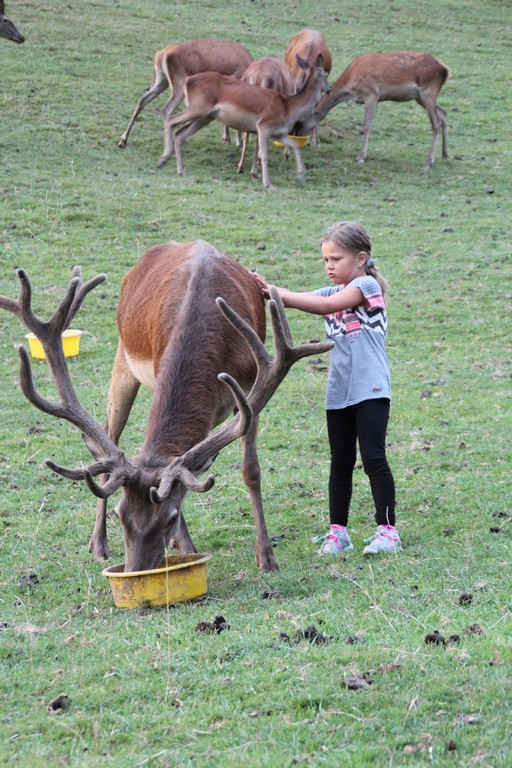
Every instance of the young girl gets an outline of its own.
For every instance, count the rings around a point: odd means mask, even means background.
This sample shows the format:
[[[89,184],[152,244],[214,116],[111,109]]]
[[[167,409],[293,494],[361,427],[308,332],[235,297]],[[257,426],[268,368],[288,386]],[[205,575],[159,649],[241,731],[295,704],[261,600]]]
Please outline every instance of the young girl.
[[[401,540],[395,528],[395,484],[387,461],[385,444],[390,405],[390,375],[386,351],[387,317],[384,300],[387,285],[371,257],[371,241],[365,229],[357,222],[340,222],[330,229],[320,242],[327,275],[334,285],[309,293],[295,293],[283,288],[278,289],[285,306],[324,316],[327,338],[335,341],[331,353],[326,398],[327,429],[331,452],[329,490],[330,530],[323,538],[320,554],[339,555],[353,548],[347,527],[352,490],[352,478],[356,460],[356,447],[358,443],[364,470],[369,479],[376,512],[377,530],[362,554],[397,551],[401,548]],[[255,273],[255,277],[265,298],[269,298],[269,287],[263,278]]]

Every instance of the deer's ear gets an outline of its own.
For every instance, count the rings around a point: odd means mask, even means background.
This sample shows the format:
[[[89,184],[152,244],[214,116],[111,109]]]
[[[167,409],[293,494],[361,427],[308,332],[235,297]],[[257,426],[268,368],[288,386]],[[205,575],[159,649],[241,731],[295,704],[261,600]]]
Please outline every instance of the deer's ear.
[[[309,69],[309,65],[307,61],[298,54],[297,55],[297,61],[299,65],[300,68],[305,70]]]

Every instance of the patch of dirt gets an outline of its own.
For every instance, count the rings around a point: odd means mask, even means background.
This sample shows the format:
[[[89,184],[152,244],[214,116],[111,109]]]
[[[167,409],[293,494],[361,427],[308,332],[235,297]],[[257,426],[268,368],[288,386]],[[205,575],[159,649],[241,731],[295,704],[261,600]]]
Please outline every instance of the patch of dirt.
[[[24,590],[29,589],[39,584],[39,578],[37,574],[33,572],[27,572],[20,577],[19,582],[20,589]]]
[[[262,600],[263,599],[280,599],[283,597],[281,593],[277,590],[264,590],[261,595]]]
[[[216,616],[213,622],[203,621],[198,623],[195,628],[195,631],[210,634],[220,634],[223,630],[229,629],[229,625],[226,620],[223,616],[219,615],[220,616]]]
[[[59,712],[70,707],[72,701],[66,694],[61,694],[50,702],[48,704],[46,708],[49,713],[52,714]]]
[[[340,639],[335,636],[327,636],[317,630],[313,624],[302,630],[298,630],[292,639],[286,632],[280,632],[280,640],[290,643],[298,643],[302,641],[305,641],[311,644],[324,644]]]
[[[446,641],[444,637],[440,634],[438,630],[431,633],[426,635],[425,640],[425,644],[433,644],[442,646],[446,646]]]
[[[458,600],[459,604],[463,606],[470,606],[473,600],[473,595],[470,593],[463,593],[459,595]]]
[[[374,680],[365,673],[361,675],[348,678],[342,681],[342,686],[347,688],[349,690],[362,690],[367,688],[374,683]]]

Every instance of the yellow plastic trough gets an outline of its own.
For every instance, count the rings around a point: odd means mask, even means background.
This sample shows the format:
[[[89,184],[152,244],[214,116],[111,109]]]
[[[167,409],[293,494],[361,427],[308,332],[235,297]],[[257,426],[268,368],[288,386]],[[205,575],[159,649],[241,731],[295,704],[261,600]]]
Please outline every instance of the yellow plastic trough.
[[[299,148],[304,148],[308,140],[309,136],[302,136],[288,135],[288,138],[293,139],[299,146]],[[275,140],[274,145],[278,147],[284,147],[285,145],[281,142]]]
[[[111,566],[103,570],[102,575],[108,577],[115,605],[120,608],[130,608],[146,606],[160,606],[189,601],[205,595],[207,591],[207,562],[212,558],[210,553],[194,553],[190,554],[178,554],[166,556],[159,568],[146,571],[124,572],[124,563]]]
[[[76,330],[68,329],[62,333],[62,341],[65,357],[73,357],[78,356],[79,352],[80,338],[82,334],[82,330]],[[44,360],[45,358],[45,353],[42,345],[38,338],[32,333],[27,333],[24,337],[28,340],[30,352],[33,358]]]

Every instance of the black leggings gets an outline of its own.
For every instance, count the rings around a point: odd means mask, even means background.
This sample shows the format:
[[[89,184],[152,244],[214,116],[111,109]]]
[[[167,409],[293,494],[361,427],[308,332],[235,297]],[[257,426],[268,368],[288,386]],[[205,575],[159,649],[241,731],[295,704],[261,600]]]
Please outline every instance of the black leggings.
[[[391,401],[387,399],[371,399],[343,409],[326,411],[329,442],[331,451],[331,461],[329,483],[330,524],[347,525],[352,491],[352,478],[356,460],[356,446],[358,442],[364,470],[369,477],[372,494],[376,510],[376,525],[395,525],[395,488],[394,479],[387,461],[385,441]]]

